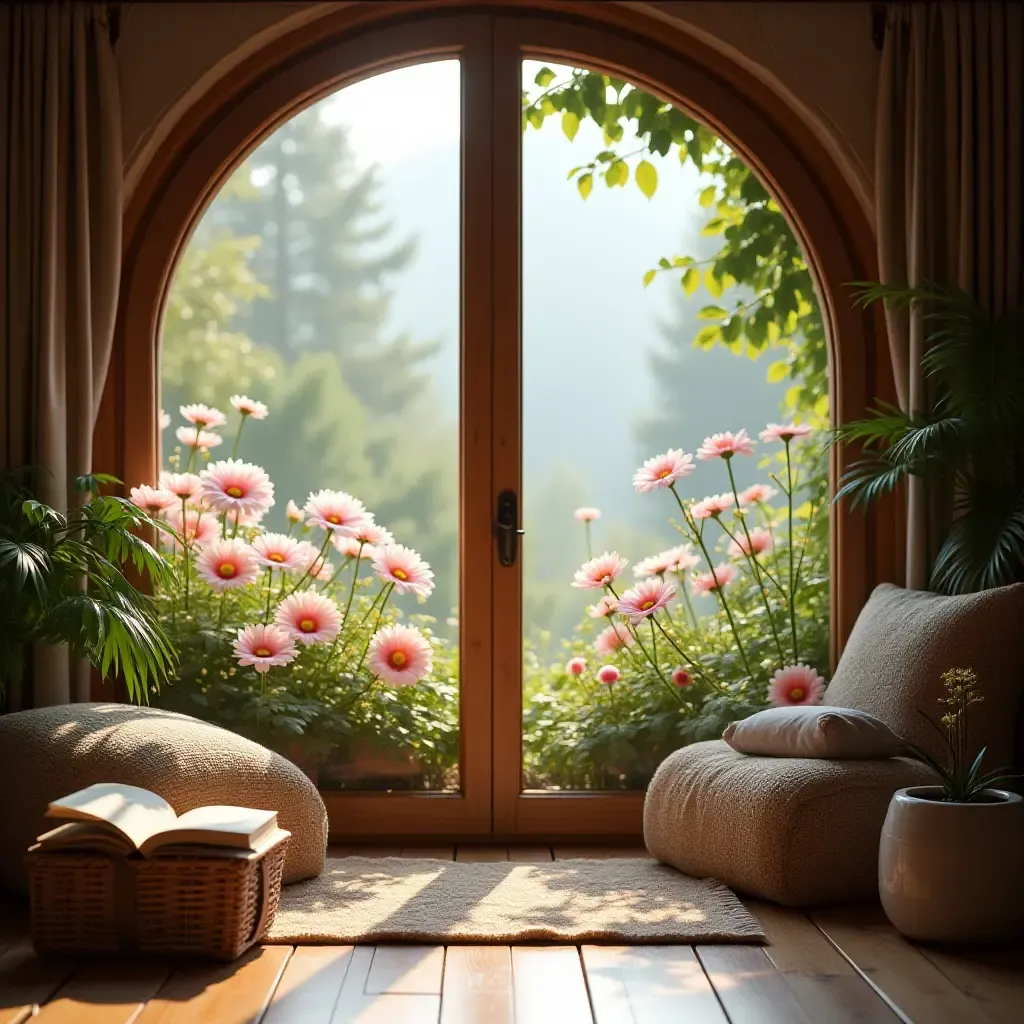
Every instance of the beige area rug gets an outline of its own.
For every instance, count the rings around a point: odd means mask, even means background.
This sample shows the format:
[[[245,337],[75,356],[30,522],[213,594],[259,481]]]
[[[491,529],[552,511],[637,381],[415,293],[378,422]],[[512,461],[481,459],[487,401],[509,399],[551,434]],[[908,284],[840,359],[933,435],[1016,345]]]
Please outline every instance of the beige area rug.
[[[656,943],[764,942],[763,929],[727,887],[715,881],[693,879],[654,861],[641,859],[569,860],[540,863],[467,863],[420,859],[350,857],[329,860],[321,878],[286,887],[268,941],[284,943],[361,943],[404,941],[438,944],[507,943],[535,940]]]

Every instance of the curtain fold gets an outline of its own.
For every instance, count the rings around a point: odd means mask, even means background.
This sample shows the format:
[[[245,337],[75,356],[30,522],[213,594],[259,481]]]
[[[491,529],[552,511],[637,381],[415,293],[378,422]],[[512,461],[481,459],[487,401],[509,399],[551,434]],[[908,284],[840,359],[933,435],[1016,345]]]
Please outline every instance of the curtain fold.
[[[1017,0],[979,0],[975,2],[899,3],[888,9],[877,105],[875,191],[880,276],[883,283],[895,285],[954,284],[973,294],[995,316],[1023,302],[1022,249],[1024,242],[1022,140],[1024,133],[1024,10]],[[911,477],[908,488],[906,586],[924,590],[937,549],[951,514],[951,495],[928,494],[921,480]],[[922,311],[886,311],[890,350],[899,404],[905,411],[922,412],[928,405],[927,382],[919,367],[925,339]]]
[[[92,437],[111,354],[120,275],[122,155],[117,67],[109,32],[106,4],[48,3],[9,3],[0,10],[0,42],[7,72],[0,81],[0,321],[3,335],[2,451],[3,467],[41,466],[34,482],[41,499],[62,510],[74,499],[74,478],[92,470]],[[88,675],[69,663],[66,650],[47,648],[35,652],[32,701],[38,706],[88,698]]]

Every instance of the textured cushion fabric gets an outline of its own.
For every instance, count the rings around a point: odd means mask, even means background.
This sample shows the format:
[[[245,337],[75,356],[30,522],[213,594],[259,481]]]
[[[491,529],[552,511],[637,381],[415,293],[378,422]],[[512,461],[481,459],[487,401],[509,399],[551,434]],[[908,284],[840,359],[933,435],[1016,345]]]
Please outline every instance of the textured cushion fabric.
[[[0,886],[14,892],[27,891],[25,852],[37,835],[53,825],[42,817],[50,801],[96,782],[115,782],[143,787],[165,798],[178,813],[210,804],[242,805],[278,811],[280,825],[292,833],[284,873],[285,884],[313,878],[322,872],[326,856],[327,818],[322,798],[307,777],[286,759],[256,743],[208,723],[168,711],[117,704],[69,704],[0,716],[0,872]]]
[[[867,761],[845,761],[749,756],[736,752],[721,740],[688,745],[669,756],[659,767],[649,787],[644,810],[645,841],[653,856],[691,876],[714,878],[746,894],[794,906],[876,899],[879,834],[893,792],[902,787],[935,782],[932,772],[921,763],[901,758]]]
[[[977,673],[984,701],[971,707],[969,718],[971,747],[987,746],[985,765],[992,769],[1014,761],[1015,733],[1024,685],[1024,583],[969,595],[945,596],[883,584],[875,589],[858,618],[827,691],[828,704],[864,711],[880,719],[898,734],[941,759],[945,756],[943,739],[918,712],[924,711],[935,721],[942,715],[938,699],[942,692],[941,673],[950,668],[972,668]]]
[[[882,722],[873,716],[857,710],[817,705],[770,708],[727,726],[722,737],[734,750],[742,753],[766,756],[811,758],[859,759],[889,758],[907,753],[906,743]]]

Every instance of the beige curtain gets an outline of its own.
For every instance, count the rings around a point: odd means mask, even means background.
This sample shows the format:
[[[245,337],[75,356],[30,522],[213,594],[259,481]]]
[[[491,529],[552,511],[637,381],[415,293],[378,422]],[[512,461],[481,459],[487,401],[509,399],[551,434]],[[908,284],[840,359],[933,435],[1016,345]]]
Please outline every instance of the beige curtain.
[[[892,4],[888,12],[877,107],[876,202],[880,276],[884,284],[919,284],[926,281],[955,284],[973,293],[995,316],[1024,301],[1022,262],[1024,171],[1022,148],[1024,121],[1024,6],[1017,0],[978,2]],[[923,590],[948,514],[948,496],[928,495],[917,479],[911,481],[908,500],[907,586]],[[923,346],[922,314],[888,311],[888,333],[898,398],[904,410],[922,411],[926,404],[926,383],[919,369]]]
[[[117,74],[105,4],[32,2],[7,4],[0,11],[0,49],[5,61],[0,86],[0,316],[3,349],[2,414],[2,455],[4,467],[45,466],[35,482],[42,499],[62,509],[73,499],[73,478],[91,470],[92,434],[110,359],[120,271],[122,158]],[[88,676],[69,665],[65,650],[38,650],[33,667],[33,703],[38,706],[88,698]]]

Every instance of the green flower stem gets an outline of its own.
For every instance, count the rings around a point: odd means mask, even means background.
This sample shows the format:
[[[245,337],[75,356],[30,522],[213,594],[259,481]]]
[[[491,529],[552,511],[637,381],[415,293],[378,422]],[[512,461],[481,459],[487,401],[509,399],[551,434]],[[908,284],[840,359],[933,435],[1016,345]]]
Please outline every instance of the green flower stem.
[[[268,567],[267,574],[267,585],[266,602],[264,620],[265,625],[269,623],[270,609],[272,593],[273,573],[274,571],[272,567]]]
[[[787,474],[788,530],[789,591],[788,603],[794,663],[799,663],[799,646],[795,615],[795,580],[793,518],[794,514],[793,503],[793,483],[791,449],[790,451],[791,438],[784,439]]]
[[[746,652],[741,640],[736,624],[724,593],[723,587],[719,585],[714,589],[728,620],[742,661],[749,678],[754,678]],[[708,564],[710,570],[714,575],[714,565],[703,539],[703,530],[697,528],[683,504],[673,484],[670,489],[678,504],[685,521],[692,531]]]
[[[815,514],[817,510],[817,506],[812,503],[810,509],[801,549],[796,568],[796,581],[795,588],[798,593],[799,590],[803,563],[810,537],[811,528]]]
[[[606,686],[608,694],[614,723],[617,729],[621,730],[622,724],[620,720],[614,694],[615,683],[611,683]]]
[[[341,564],[338,569],[333,575],[330,580],[323,585],[322,590],[326,590],[335,583],[338,578],[348,565],[352,556],[346,556],[345,560]],[[356,564],[356,571],[358,571],[358,558]]]
[[[375,610],[378,602],[383,595],[385,602],[393,584],[385,584],[375,597],[369,608],[360,621],[358,626],[362,626],[368,620]]]
[[[290,596],[297,591],[302,584],[312,575],[313,568],[324,559],[326,552],[331,540],[331,531],[327,531],[324,542],[316,558],[311,561],[310,565],[304,574],[286,596]]]
[[[233,528],[232,533],[232,539],[236,538],[238,531],[239,527],[240,515],[240,510],[237,510],[235,514],[235,519]]]
[[[241,413],[241,419],[234,443],[232,453],[232,458],[236,458],[237,456],[243,429],[248,418],[248,414],[244,412]]]
[[[652,626],[656,625],[673,648],[700,677],[712,687],[724,693],[725,691],[720,688],[705,672],[702,666],[693,659],[685,652],[677,644],[656,617],[651,616]]]
[[[183,579],[183,610],[187,616],[189,608],[189,577],[190,547],[188,543],[187,512],[187,499],[182,498],[182,534],[181,538],[184,555],[182,563]],[[198,531],[198,520],[197,522],[197,533]]]
[[[353,674],[357,675],[361,668],[365,660],[372,637],[377,632],[387,601],[386,595],[378,611],[374,625],[370,632],[363,650],[362,654]],[[394,586],[392,582],[386,590],[386,594],[389,596]]]
[[[365,543],[361,541],[358,553],[356,557],[348,598],[342,618],[339,634],[344,628],[346,624],[353,600],[359,573],[359,567],[361,552]]]
[[[639,636],[638,632],[629,624],[627,619],[627,628],[649,664],[653,667],[659,679],[681,706],[683,703],[682,699],[663,674],[656,660],[647,650]],[[607,584],[607,588],[618,601],[618,596],[611,584]]]
[[[591,524],[589,520],[584,522],[587,554],[587,559],[590,560],[593,558],[592,549]]]
[[[219,605],[218,621],[217,622],[218,627],[223,626],[226,606],[227,590],[224,590],[221,594]]]
[[[682,593],[683,601],[691,623],[694,629],[698,629],[698,622],[686,584],[685,578],[680,577],[680,589]]]

